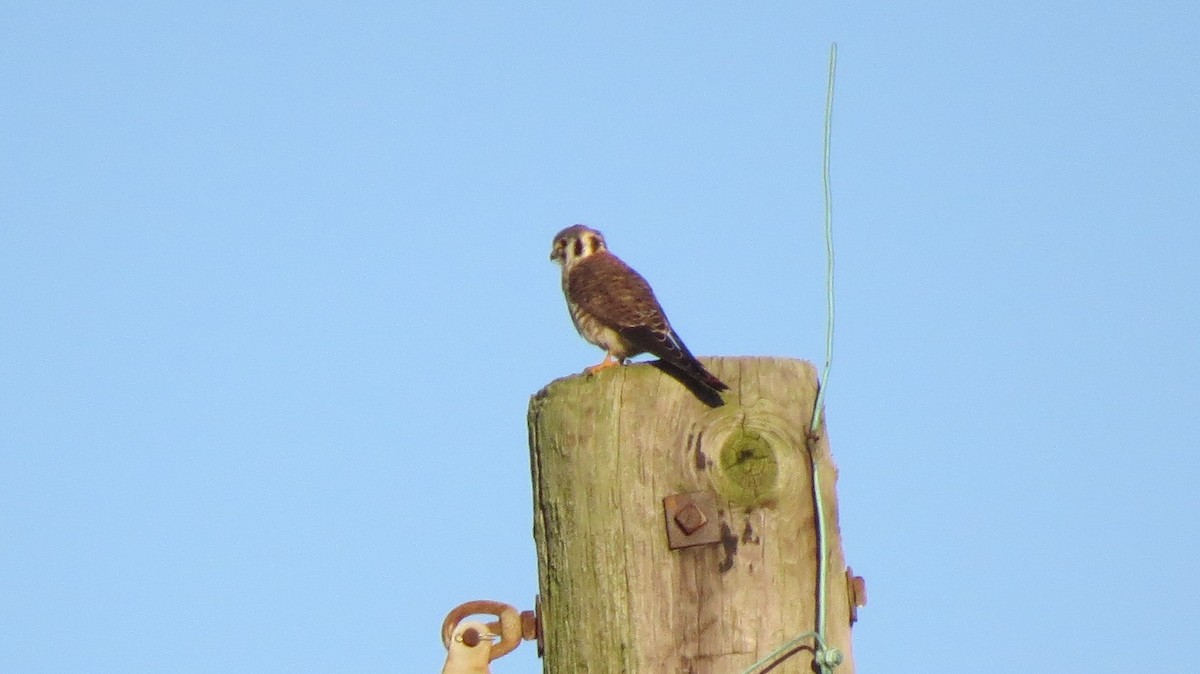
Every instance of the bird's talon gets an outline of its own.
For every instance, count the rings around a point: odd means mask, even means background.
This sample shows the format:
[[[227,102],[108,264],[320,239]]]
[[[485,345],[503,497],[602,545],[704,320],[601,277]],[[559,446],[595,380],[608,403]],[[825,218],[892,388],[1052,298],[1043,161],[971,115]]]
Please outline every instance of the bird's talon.
[[[610,355],[606,355],[605,359],[599,364],[585,368],[585,374],[592,375],[605,369],[607,369],[621,364],[621,361],[614,358]]]

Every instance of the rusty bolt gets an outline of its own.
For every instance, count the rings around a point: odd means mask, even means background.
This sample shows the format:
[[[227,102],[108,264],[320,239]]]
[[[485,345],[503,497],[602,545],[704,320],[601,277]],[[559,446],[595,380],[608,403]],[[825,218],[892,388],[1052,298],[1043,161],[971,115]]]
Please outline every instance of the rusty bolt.
[[[718,522],[717,494],[710,490],[685,493],[673,494],[663,499],[666,530],[669,548],[673,550],[699,545],[708,545],[720,542],[720,530]]]
[[[867,605],[867,597],[864,577],[854,575],[852,567],[847,567],[846,574],[848,599],[850,618],[850,624],[853,625],[858,620],[858,607]]]
[[[536,612],[531,610],[521,611],[520,618],[521,616],[522,639],[527,641],[537,639],[540,631]]]
[[[683,533],[689,536],[705,525],[708,521],[701,509],[694,503],[689,500],[675,515],[673,519],[675,523]]]
[[[532,622],[533,631],[537,644],[537,654],[539,658],[544,657],[545,648],[544,635],[542,629],[541,612],[542,614],[542,603],[540,595],[535,595],[535,605]],[[524,629],[528,622],[525,616],[528,611],[522,613],[522,621],[524,637],[527,640],[531,638],[528,631]]]
[[[473,627],[463,630],[461,637],[463,644],[470,648],[473,648],[479,644],[482,638],[482,637],[479,631]]]

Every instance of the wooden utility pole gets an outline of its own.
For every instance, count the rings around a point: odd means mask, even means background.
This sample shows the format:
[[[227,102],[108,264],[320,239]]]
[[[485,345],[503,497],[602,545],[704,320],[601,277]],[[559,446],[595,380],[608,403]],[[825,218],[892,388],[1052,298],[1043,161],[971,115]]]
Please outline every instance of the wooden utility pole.
[[[818,548],[810,446],[816,455],[823,506],[826,547],[825,642],[843,655],[835,674],[854,674],[850,635],[855,586],[848,582],[838,523],[834,469],[823,424],[811,439],[809,431],[817,390],[816,369],[808,362],[775,358],[705,358],[705,366],[731,386],[724,407],[708,408],[669,375],[642,363],[554,381],[531,399],[529,419],[545,672],[549,674],[738,674],[794,637],[816,629]],[[799,651],[769,671],[813,673],[813,639],[805,639]],[[672,549],[670,543],[691,544],[703,539],[716,542]]]

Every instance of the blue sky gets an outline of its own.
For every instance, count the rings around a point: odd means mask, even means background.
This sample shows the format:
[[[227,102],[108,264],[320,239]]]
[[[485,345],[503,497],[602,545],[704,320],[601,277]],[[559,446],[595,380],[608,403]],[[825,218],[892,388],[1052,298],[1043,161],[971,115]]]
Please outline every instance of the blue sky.
[[[1192,2],[1016,3],[590,3],[339,3],[6,3],[0,10],[0,644],[0,671],[349,672],[439,671],[441,617],[460,601],[487,597],[529,608],[537,591],[525,420],[529,395],[601,358],[571,327],[548,254],[553,233],[579,221],[603,230],[613,249],[652,281],[676,328],[697,354],[822,357],[824,317],[820,147],[828,43],[840,43],[833,154],[839,309],[835,361],[827,402],[847,559],[869,586],[854,645],[859,671],[1188,671],[1200,616],[1197,386],[1200,381],[1200,9]],[[497,674],[541,671],[528,645],[493,665]]]

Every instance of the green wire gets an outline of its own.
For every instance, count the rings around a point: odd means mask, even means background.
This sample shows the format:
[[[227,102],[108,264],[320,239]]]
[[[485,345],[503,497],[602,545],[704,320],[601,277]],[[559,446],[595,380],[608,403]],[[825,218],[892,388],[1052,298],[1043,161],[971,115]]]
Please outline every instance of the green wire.
[[[817,586],[818,590],[816,620],[817,629],[795,637],[745,670],[742,674],[753,674],[762,667],[782,659],[802,641],[811,637],[815,642],[814,658],[822,674],[829,674],[840,660],[840,654],[834,649],[827,649],[825,639],[827,541],[823,500],[821,494],[817,456],[810,454],[819,561],[817,572]],[[827,293],[827,325],[826,358],[810,427],[815,434],[820,422],[832,359],[834,319],[834,251],[832,237],[832,194],[830,182],[830,169],[832,114],[836,70],[837,44],[831,42],[825,115],[823,157],[823,174],[827,263],[826,289]]]
[[[834,251],[832,235],[832,193],[830,179],[830,167],[832,124],[832,113],[836,72],[837,47],[836,43],[831,43],[824,128],[823,158],[824,216],[827,263],[826,285],[827,297],[827,325],[826,358],[810,428],[815,432],[820,422],[832,358],[834,327]]]
[[[825,217],[825,232],[827,259],[827,323],[826,362],[820,383],[811,426],[811,431],[815,433],[820,422],[832,359],[834,327],[834,251],[832,235],[832,193],[830,179],[830,168],[833,100],[836,71],[837,45],[831,42],[829,64],[823,146],[823,174]],[[818,572],[817,639],[820,650],[818,654],[824,655],[825,648],[826,588],[827,545],[822,494],[820,490],[817,457],[811,453],[816,522],[818,530],[819,559]],[[822,656],[819,663],[822,674],[828,674],[832,669]]]
[[[820,635],[814,631],[810,631],[795,637],[765,657],[756,662],[744,671],[743,674],[753,674],[762,666],[776,662],[780,656],[792,650],[801,642],[811,637],[816,639],[819,647],[823,648],[823,643]]]

